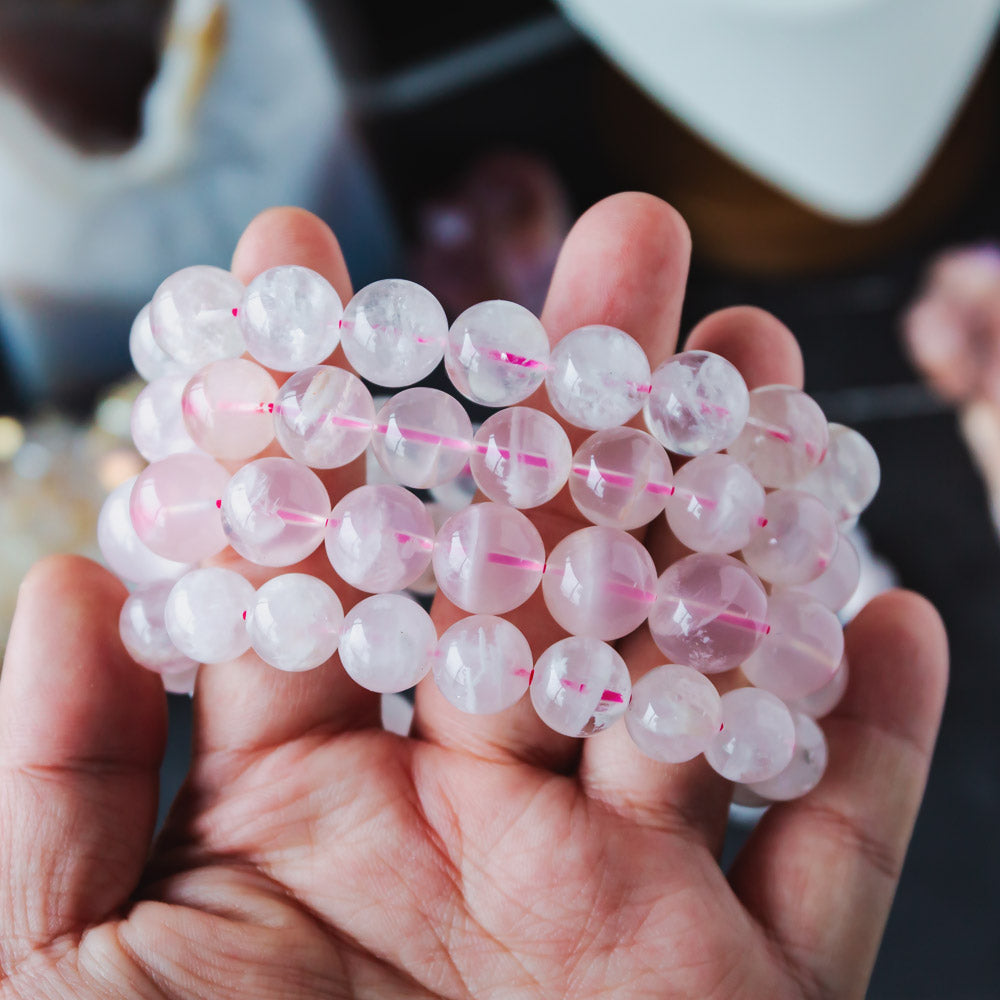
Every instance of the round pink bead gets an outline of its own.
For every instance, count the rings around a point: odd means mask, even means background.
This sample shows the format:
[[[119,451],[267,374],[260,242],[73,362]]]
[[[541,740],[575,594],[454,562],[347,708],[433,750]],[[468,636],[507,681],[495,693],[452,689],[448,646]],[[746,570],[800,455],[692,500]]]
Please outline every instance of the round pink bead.
[[[799,484],[799,488],[818,496],[832,513],[837,521],[845,521],[862,514],[874,497],[880,484],[880,466],[878,458],[870,443],[857,431],[839,424],[829,424],[829,442],[825,459]]]
[[[523,604],[536,589],[541,580],[545,558],[544,547],[540,535],[525,515],[515,509],[491,503],[475,503],[449,517],[438,532],[434,543],[433,566],[439,589],[455,606],[474,613],[503,614]]]
[[[274,409],[274,426],[278,441],[290,457],[313,468],[341,468],[365,452],[371,440],[376,409],[369,391],[353,373],[330,366],[313,366],[302,370],[291,376],[278,391]]]
[[[781,773],[791,760],[795,745],[795,727],[790,711],[778,697],[766,691],[747,687],[726,692],[721,698],[722,726],[705,749],[705,756],[711,767],[723,777],[734,782],[750,783],[763,781]]]
[[[768,620],[771,630],[754,653],[744,663],[742,669],[752,683],[785,699],[797,699],[816,691],[829,682],[841,661],[844,651],[843,631],[835,615],[817,601],[794,590],[780,590],[771,595],[768,607]]]
[[[255,600],[254,588],[246,579],[232,570],[211,567],[192,570],[175,583],[166,601],[164,616],[169,637],[182,653],[200,663],[217,663],[235,659],[250,648],[250,638],[246,625],[246,618]]]
[[[796,484],[821,463],[826,453],[829,437],[827,422],[821,409],[805,392],[788,386],[775,385],[754,389],[750,394],[749,414],[744,429],[728,449],[730,454],[746,463],[760,482],[766,487],[784,487]]]
[[[130,656],[139,664],[149,670],[163,674],[184,672],[196,666],[196,662],[180,652],[169,637],[164,617],[166,601],[173,587],[173,581],[149,585],[131,593],[123,605],[119,618],[119,630],[122,641]]]
[[[306,467],[287,458],[269,457],[248,463],[232,476],[222,495],[222,524],[230,544],[241,556],[258,565],[277,567],[292,565],[309,556],[322,541],[330,508],[327,490],[316,474]]]
[[[685,664],[705,673],[723,672],[740,665],[760,644],[769,628],[767,624],[767,596],[759,581],[740,561],[726,555],[697,553],[678,560],[661,575],[656,586],[656,598],[649,615],[650,632],[658,648],[675,663]]]
[[[672,491],[673,475],[669,459],[661,445],[649,435],[635,428],[619,427],[596,432],[584,441],[573,457],[569,481],[570,493],[578,509],[594,524],[630,530],[649,523],[663,510],[667,497]]]
[[[748,565],[763,579],[775,585],[796,586],[816,579],[830,566],[838,547],[840,536],[832,516],[818,498],[798,490],[790,489],[770,493],[765,498],[763,516],[767,523],[757,528],[742,553]]]
[[[768,779],[751,783],[750,790],[770,801],[787,801],[806,795],[820,782],[827,765],[828,753],[826,740],[822,730],[811,717],[801,713],[793,713],[795,748],[790,762],[780,773]]]
[[[722,711],[720,697],[714,685],[702,674],[687,665],[668,664],[652,669],[635,683],[625,719],[629,734],[640,751],[651,758],[670,763],[681,763],[703,753],[721,727]]]
[[[463,405],[453,396],[434,388],[414,387],[393,395],[378,411],[372,443],[374,452],[380,464],[397,483],[414,488],[429,488],[454,479],[462,472],[469,458],[473,433],[471,421]]]
[[[132,408],[130,421],[132,441],[139,452],[148,462],[154,462],[174,454],[195,452],[199,450],[186,428],[182,408],[182,398],[188,379],[186,375],[167,375],[150,382],[137,396]]]
[[[170,375],[189,375],[189,370],[165,353],[156,342],[153,336],[149,318],[150,307],[147,303],[138,313],[131,327],[129,339],[129,352],[136,371],[147,383]]]
[[[857,588],[860,578],[860,560],[857,550],[849,538],[841,533],[835,553],[829,565],[820,576],[808,583],[796,586],[797,590],[817,600],[832,611],[840,611],[850,600]]]
[[[606,640],[618,639],[631,632],[645,620],[655,596],[656,574],[652,559],[644,547],[631,536],[617,529],[595,526],[576,531],[567,536],[554,548],[547,561],[542,586],[546,606],[557,623],[571,634]]]
[[[433,673],[438,688],[446,699],[462,711],[474,714],[492,714],[504,710],[517,702],[527,689],[532,668],[532,656],[527,640],[515,626],[503,619],[488,615],[476,615],[459,620],[441,635],[433,662]]]
[[[566,433],[556,420],[538,410],[528,407],[511,407],[495,413],[484,422],[476,434],[470,461],[472,473],[482,492],[492,500],[522,509],[536,507],[553,498],[567,481],[572,460],[572,450]]]
[[[347,494],[333,509],[326,532],[326,551],[333,568],[342,579],[361,590],[370,593],[381,593],[403,589],[419,577],[431,560],[434,531],[431,517],[424,505],[414,494],[397,485],[366,485]]]
[[[185,424],[194,442],[207,453],[221,459],[246,459],[261,452],[274,438],[273,406],[278,389],[275,381],[262,367],[247,359],[235,358],[215,362],[198,371],[188,382],[183,394],[182,407]]]
[[[710,454],[694,458],[676,473],[674,480],[675,492],[666,501],[666,518],[675,537],[684,545],[696,551],[722,553],[732,552],[745,546],[761,520],[765,497],[764,490],[744,464],[727,455]]]
[[[228,544],[219,514],[218,503],[229,479],[229,473],[212,458],[197,453],[171,456],[150,465],[139,475],[132,489],[130,499],[130,515],[137,534],[146,546],[159,555],[180,562],[196,562],[220,552]]]
[[[845,656],[830,680],[823,687],[812,693],[797,699],[789,699],[787,703],[789,708],[794,712],[801,712],[815,719],[822,718],[831,712],[840,702],[846,690],[849,679],[849,671],[848,662]]]

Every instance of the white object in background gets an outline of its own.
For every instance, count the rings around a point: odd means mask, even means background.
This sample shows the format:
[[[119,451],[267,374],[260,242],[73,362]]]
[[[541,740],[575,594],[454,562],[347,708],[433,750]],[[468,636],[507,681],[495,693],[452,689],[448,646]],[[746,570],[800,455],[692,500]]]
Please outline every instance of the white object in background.
[[[1000,12],[1000,0],[637,0],[557,0],[569,18],[649,94],[731,158],[815,210],[847,220],[866,221],[889,211],[909,192],[941,142],[988,49]]]

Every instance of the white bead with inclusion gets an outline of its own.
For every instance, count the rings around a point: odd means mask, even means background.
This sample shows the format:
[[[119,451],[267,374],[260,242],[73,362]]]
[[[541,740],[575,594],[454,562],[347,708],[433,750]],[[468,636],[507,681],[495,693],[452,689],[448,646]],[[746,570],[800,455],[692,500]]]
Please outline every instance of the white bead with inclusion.
[[[170,638],[165,624],[165,605],[173,586],[173,580],[144,586],[131,593],[124,603],[119,616],[119,631],[123,644],[131,657],[146,669],[162,674],[175,674],[189,670],[197,665],[195,661],[181,653]]]
[[[559,340],[551,351],[550,363],[545,378],[549,398],[555,411],[571,424],[592,430],[599,430],[622,425],[639,412],[650,387],[650,366],[642,347],[627,333],[611,326],[589,325],[572,331]]]
[[[542,384],[549,366],[550,350],[547,333],[539,320],[530,311],[515,303],[502,300],[491,300],[474,305],[461,314],[450,327],[444,364],[452,383],[461,394],[474,402],[493,407],[511,406],[527,398]]]
[[[770,801],[789,801],[806,795],[818,784],[826,770],[828,755],[827,743],[823,731],[812,718],[802,713],[793,713],[795,737],[795,748],[790,762],[779,774],[764,780],[751,783],[749,787],[752,792]]]
[[[331,587],[317,577],[299,572],[274,576],[258,589],[246,621],[252,647],[263,661],[282,671],[299,672],[315,668],[329,660],[336,652],[343,612],[341,602]]]
[[[537,714],[549,728],[570,737],[587,737],[606,729],[624,714],[631,695],[631,682],[627,666],[619,654],[609,645],[596,639],[578,636],[571,636],[548,647],[536,661],[530,683],[530,696]]]
[[[433,662],[433,674],[438,688],[446,699],[462,711],[473,714],[494,714],[514,705],[527,690],[533,664],[529,644],[519,629],[504,619],[489,615],[475,615],[460,620],[450,627],[439,639]]]
[[[779,698],[769,692],[750,687],[727,691],[721,698],[722,726],[709,743],[705,751],[705,757],[712,768],[723,777],[734,782],[751,783],[764,781],[781,773],[791,761],[795,745],[795,727],[791,712]]]
[[[878,458],[870,443],[857,430],[832,422],[829,426],[829,442],[824,460],[798,484],[798,488],[815,495],[826,505],[838,522],[848,521],[860,515],[872,501],[880,485],[880,466]]]
[[[693,456],[720,451],[728,446],[743,430],[749,410],[749,391],[739,371],[727,360],[718,355],[704,351],[688,351],[676,355],[657,368],[652,374],[650,391],[644,405],[645,421],[651,433],[669,450],[681,455]]]
[[[250,648],[250,639],[244,619],[255,599],[254,588],[244,577],[232,570],[212,567],[193,570],[176,582],[167,599],[164,614],[167,631],[175,646],[185,655],[200,663],[216,663],[234,659]]]
[[[338,293],[323,276],[308,268],[297,265],[281,265],[262,272],[246,288],[239,306],[238,319],[250,355],[263,365],[276,371],[290,372],[322,363],[336,349],[340,336],[339,324],[344,310]]]
[[[412,385],[430,374],[442,360],[448,336],[447,317],[438,300],[426,289],[411,281],[393,278],[377,281],[361,289],[347,304],[341,324],[341,345],[350,364],[361,376],[378,385],[392,387]]]

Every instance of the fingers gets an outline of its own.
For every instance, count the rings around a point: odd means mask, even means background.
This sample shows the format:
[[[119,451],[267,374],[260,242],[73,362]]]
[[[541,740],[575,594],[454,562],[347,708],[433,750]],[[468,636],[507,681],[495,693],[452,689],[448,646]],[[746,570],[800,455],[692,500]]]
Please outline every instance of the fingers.
[[[13,963],[33,946],[41,946],[61,934],[104,918],[125,901],[137,884],[153,833],[157,809],[158,771],[165,744],[165,701],[161,678],[134,665],[118,638],[118,614],[126,592],[110,574],[86,559],[58,556],[35,565],[22,584],[0,684],[0,814],[3,818],[0,857],[0,968]]]
[[[923,792],[944,700],[947,681],[947,645],[943,625],[931,605],[915,594],[895,591],[875,599],[847,629],[847,653],[852,673],[844,701],[821,723],[829,743],[829,769],[815,790],[798,801],[772,806],[751,837],[730,874],[734,890],[786,955],[791,969],[814,995],[862,998],[875,958]]]
[[[301,673],[284,673],[264,664],[251,652],[232,663],[207,665],[200,671],[195,708],[196,748],[201,751],[249,751],[282,743],[318,726],[336,728],[378,724],[378,697],[360,688],[344,673],[336,656],[319,668]],[[284,263],[308,266],[328,279],[346,304],[352,292],[347,268],[335,235],[320,219],[301,209],[277,208],[265,211],[252,221],[237,245],[231,269],[245,283],[264,270]],[[302,563],[274,571],[251,565],[229,549],[212,562],[242,572],[256,588],[279,572],[303,572],[320,577],[335,588],[346,610],[361,596],[335,576],[322,546]],[[364,483],[363,457],[345,468],[317,472],[326,486],[332,507],[345,493]],[[276,373],[280,383],[288,374]],[[330,363],[338,363],[339,349]]]
[[[689,259],[690,241],[686,226],[675,211],[659,199],[640,194],[622,194],[603,200],[583,215],[569,234],[558,259],[542,319],[553,342],[579,326],[606,323],[626,331],[642,345],[654,367],[674,351]],[[422,737],[492,757],[524,759],[560,770],[573,766],[579,751],[578,742],[550,731],[536,716],[527,696],[511,709],[493,716],[474,716],[461,713],[446,701],[429,678],[417,691],[416,732]],[[586,525],[565,488],[552,502],[528,513],[541,534],[547,553],[568,533]],[[549,617],[539,590],[527,604],[506,616],[526,634],[535,657],[565,634]],[[465,614],[440,596],[435,601],[434,614],[439,633]],[[527,403],[551,413],[543,389]],[[589,432],[567,428],[574,446]]]
[[[623,815],[653,826],[661,826],[695,835],[717,853],[723,838],[730,795],[730,784],[714,773],[702,757],[678,766],[649,760],[635,748],[623,724],[587,742],[581,763],[580,776],[586,792]],[[792,333],[776,318],[757,308],[736,307],[713,313],[695,327],[684,348],[707,350],[724,356],[740,369],[750,388],[775,383],[802,385],[802,356]],[[654,667],[668,660],[652,640],[646,624],[619,644],[619,651],[628,663],[633,683]],[[687,551],[674,539],[661,516],[647,532],[646,543],[659,573]],[[736,683],[733,673],[712,677],[721,691]]]

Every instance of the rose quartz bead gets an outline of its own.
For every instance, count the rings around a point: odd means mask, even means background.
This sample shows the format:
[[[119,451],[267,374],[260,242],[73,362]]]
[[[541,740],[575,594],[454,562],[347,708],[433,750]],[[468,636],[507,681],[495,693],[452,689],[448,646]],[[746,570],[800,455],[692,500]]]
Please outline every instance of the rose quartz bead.
[[[129,350],[131,359],[138,374],[148,382],[168,376],[188,375],[190,370],[166,354],[154,340],[149,318],[150,307],[147,302],[138,313],[131,327],[129,338]]]
[[[831,712],[840,702],[846,690],[849,679],[849,669],[846,655],[829,681],[822,687],[816,691],[797,699],[789,699],[786,703],[792,712],[801,712],[815,719],[822,718]]]
[[[794,590],[780,590],[771,595],[768,607],[768,620],[771,630],[754,653],[744,663],[742,669],[752,683],[785,699],[797,699],[816,691],[829,681],[838,667],[844,652],[843,631],[835,615],[817,601]]]
[[[223,493],[221,506],[223,527],[231,545],[241,556],[258,565],[278,567],[291,565],[309,556],[322,541],[330,508],[329,498],[326,489],[316,474],[306,467],[287,458],[269,457],[248,463],[232,476]]]
[[[513,302],[495,300],[476,304],[461,314],[449,330],[445,359],[446,370],[453,384],[463,396],[475,402],[494,407],[510,406],[527,398],[542,384],[549,364],[550,351],[547,333],[538,319],[525,308]]]
[[[149,585],[134,591],[125,602],[119,615],[119,630],[122,641],[130,656],[139,664],[149,670],[163,674],[185,672],[196,666],[196,662],[179,651],[168,635],[165,620],[165,605],[173,586],[173,581]]]
[[[332,366],[313,366],[302,370],[291,376],[278,391],[274,409],[274,427],[279,444],[291,458],[313,468],[325,469],[342,467],[361,455],[370,444],[375,416],[375,408],[370,392],[354,374]]]
[[[237,358],[214,362],[203,368],[192,377],[184,390],[182,404],[185,425],[195,443],[207,453],[221,459],[246,459],[261,452],[274,438],[273,406],[278,389],[275,381],[262,367],[247,359]]]
[[[218,504],[229,478],[228,472],[212,458],[198,454],[182,454],[168,457],[147,467],[138,477],[132,489],[130,499],[130,516],[138,536],[152,551],[166,558],[182,562],[196,562],[220,552],[228,544],[219,514]]]
[[[516,703],[527,689],[532,668],[532,657],[528,642],[517,628],[503,619],[488,615],[475,615],[460,620],[449,628],[440,638],[433,661],[433,673],[438,688],[446,699],[462,711],[474,714],[491,714],[502,711]]]
[[[492,500],[522,509],[536,507],[553,498],[566,483],[572,460],[572,451],[567,435],[557,421],[538,410],[528,407],[510,407],[494,414],[485,421],[476,434],[470,464],[473,475],[482,492]]]
[[[250,648],[250,640],[244,619],[256,598],[251,584],[239,574],[231,570],[213,567],[193,570],[176,582],[167,598],[164,614],[168,635],[181,652],[199,663],[216,663],[234,659]]]
[[[832,513],[837,522],[847,521],[861,514],[874,498],[880,484],[880,466],[878,458],[870,443],[857,431],[839,424],[829,424],[829,441],[826,456],[817,468],[801,481],[799,488],[819,497]]]
[[[657,368],[652,377],[650,390],[644,409],[646,424],[652,434],[670,451],[683,455],[700,455],[718,451],[728,446],[743,429],[749,410],[749,393],[741,374],[730,362],[718,355],[704,351],[687,351],[676,355]]]
[[[544,547],[540,535],[525,515],[515,509],[491,503],[475,503],[449,517],[437,534],[434,545],[433,566],[440,591],[459,608],[475,613],[502,614],[522,605],[536,589],[541,580],[545,558]]]
[[[749,414],[744,429],[728,449],[729,453],[747,464],[759,481],[766,487],[784,487],[796,484],[821,463],[826,453],[829,435],[826,419],[820,407],[803,391],[787,386],[776,385],[754,389],[750,394]]]
[[[722,727],[713,737],[705,751],[705,757],[712,768],[729,781],[748,783],[763,781],[780,773],[791,761],[795,743],[795,726],[790,712],[780,699],[767,691],[746,687],[727,692],[721,697]]]
[[[326,533],[326,550],[332,566],[342,579],[361,590],[370,593],[381,593],[403,589],[419,577],[431,560],[434,533],[432,520],[423,503],[411,492],[397,485],[366,486],[351,491],[334,507]]]
[[[394,395],[378,410],[372,444],[376,458],[389,475],[400,484],[415,488],[429,488],[454,479],[461,473],[469,459],[473,434],[471,421],[463,405],[451,395],[433,388],[415,387]]]
[[[323,362],[335,350],[340,338],[339,325],[344,308],[338,294],[326,279],[316,272],[298,265],[281,265],[262,272],[245,288],[239,308],[238,317],[248,351],[261,364],[278,371],[291,372]]]
[[[771,493],[765,497],[763,516],[767,523],[757,528],[742,551],[742,555],[752,570],[769,583],[780,586],[796,586],[816,579],[830,566],[838,547],[840,535],[831,514],[816,496],[789,488]]]
[[[188,380],[186,375],[167,375],[149,383],[137,396],[132,407],[130,422],[132,440],[139,453],[150,463],[174,454],[196,452],[199,448],[192,439],[184,423],[182,407],[182,396]]]
[[[244,290],[242,283],[229,272],[217,267],[198,265],[177,271],[162,282],[151,299],[149,316],[152,333],[156,343],[166,354],[188,370],[196,370],[213,361],[239,357],[246,347],[235,315]]]
[[[166,580],[175,580],[191,568],[190,563],[171,560],[152,552],[140,539],[132,523],[130,508],[131,493],[137,477],[132,477],[114,489],[105,500],[98,517],[97,530],[98,545],[106,565],[121,579],[137,585],[148,584]]]
[[[530,682],[530,696],[537,714],[548,727],[567,736],[582,737],[590,736],[607,728],[624,714],[631,694],[631,683],[626,663],[612,647],[598,640],[580,636],[572,636],[556,643],[544,651],[536,662]]]
[[[703,753],[721,727],[722,713],[720,697],[714,685],[698,671],[686,665],[669,664],[653,668],[635,683],[625,719],[629,734],[640,751],[651,758],[670,763],[681,763]]]
[[[856,548],[846,535],[840,534],[839,542],[829,566],[814,580],[805,584],[797,585],[795,589],[817,600],[832,611],[840,611],[850,600],[857,588],[860,578],[860,559]]]
[[[672,491],[673,474],[669,460],[662,446],[648,434],[633,428],[619,427],[596,432],[584,441],[573,457],[569,481],[570,493],[578,509],[594,524],[630,530],[649,523],[663,510],[667,497]]]
[[[730,456],[710,454],[693,459],[677,472],[674,479],[675,492],[666,500],[666,518],[675,537],[684,545],[696,551],[723,553],[733,552],[746,545],[761,519],[765,497],[763,489],[746,466]]]
[[[656,586],[656,598],[649,615],[650,632],[658,648],[675,663],[683,663],[705,673],[722,672],[738,666],[759,646],[769,628],[767,624],[767,596],[759,581],[740,561],[726,555],[697,553],[678,560],[661,575]]]
[[[571,424],[593,430],[615,427],[625,423],[641,409],[650,381],[650,366],[642,347],[628,334],[612,326],[592,325],[574,330],[567,334],[552,348],[550,364],[545,379],[549,398],[555,411]]]
[[[817,785],[825,772],[828,757],[827,744],[823,732],[813,719],[803,713],[793,713],[795,748],[790,762],[780,773],[768,779],[751,783],[749,787],[755,793],[770,801],[788,801],[805,795]]]
[[[595,526],[576,531],[567,536],[555,547],[547,560],[542,587],[547,608],[557,623],[571,634],[606,640],[618,639],[636,629],[647,616],[655,596],[656,574],[652,559],[644,547],[631,536],[617,529]]]

